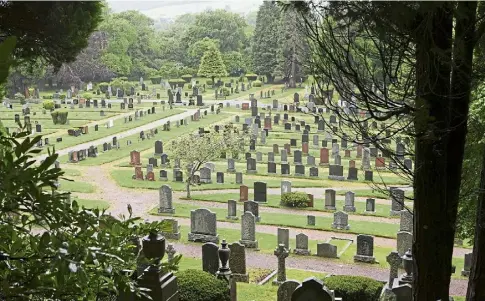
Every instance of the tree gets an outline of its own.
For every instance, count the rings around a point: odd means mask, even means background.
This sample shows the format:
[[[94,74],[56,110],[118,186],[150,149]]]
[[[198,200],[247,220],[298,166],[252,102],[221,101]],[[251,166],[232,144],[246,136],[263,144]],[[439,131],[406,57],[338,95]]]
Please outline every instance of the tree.
[[[188,46],[207,37],[213,40],[218,40],[220,44],[220,52],[239,51],[247,42],[244,30],[247,25],[243,17],[235,13],[220,9],[202,12],[196,15],[194,23],[188,28],[184,35],[184,39]]]
[[[256,26],[254,32],[252,43],[252,57],[254,72],[261,75],[266,75],[268,82],[272,82],[274,79],[274,73],[276,72],[278,64],[277,55],[279,45],[278,42],[278,29],[280,14],[277,4],[273,1],[265,1],[260,7],[257,14]]]
[[[116,296],[119,292],[130,291],[142,293],[132,276],[140,259],[137,253],[137,240],[142,236],[165,229],[161,222],[140,223],[140,218],[132,217],[130,207],[128,216],[117,219],[100,210],[81,208],[76,201],[69,202],[69,195],[60,191],[58,184],[64,173],[61,169],[53,166],[58,158],[58,154],[50,154],[37,166],[35,157],[40,151],[34,147],[42,137],[29,138],[27,132],[7,136],[0,130],[0,178],[2,185],[0,192],[0,278],[3,279],[0,298],[4,300],[29,299],[33,296],[40,300],[74,300],[81,299],[98,300],[103,297]]]
[[[234,155],[244,151],[244,134],[237,129],[233,124],[224,125],[222,133],[215,132],[205,133],[202,135],[192,135],[179,137],[177,140],[173,141],[170,147],[174,157],[179,158],[186,170],[189,171],[186,178],[186,184],[187,198],[191,199],[190,188],[194,176],[196,172],[198,172],[202,165],[213,160],[220,158],[221,154],[226,153],[230,153]]]
[[[239,76],[240,76],[248,69],[242,53],[233,51],[232,52],[224,53],[223,56],[224,65],[226,66],[226,70],[228,74],[234,76],[234,75]]]
[[[303,27],[299,19],[298,13],[293,9],[288,9],[281,12],[279,29],[278,66],[277,70],[288,82],[290,88],[295,88],[297,80],[299,82],[305,75],[307,71],[304,65],[308,66],[308,45]]]
[[[7,37],[17,36],[17,43],[14,55],[18,63],[27,61],[35,62],[39,57],[58,69],[65,62],[73,62],[77,55],[87,44],[88,37],[98,25],[101,20],[102,6],[101,2],[82,1],[78,2],[35,2],[1,1],[0,6],[0,42],[4,41]]]
[[[207,51],[212,47],[218,49],[220,48],[218,40],[214,40],[207,37],[206,37],[201,40],[198,41],[193,44],[190,45],[188,49],[188,55],[191,59],[190,66],[197,67],[200,65],[201,59],[206,51]]]
[[[360,143],[371,143],[382,151],[390,151],[383,138],[385,130],[370,130],[364,125],[370,120],[385,123],[384,127],[393,131],[392,138],[398,133],[414,136],[414,142],[407,146],[405,152],[415,158],[415,169],[413,173],[405,168],[397,156],[392,156],[392,160],[412,178],[414,191],[414,235],[413,248],[414,266],[413,293],[415,301],[448,299],[452,258],[463,157],[468,115],[473,78],[473,51],[484,30],[484,24],[481,15],[477,17],[477,2],[416,2],[412,3],[396,2],[332,2],[328,5],[314,1],[308,6],[301,2],[291,3],[300,7],[304,13],[314,13],[308,16],[303,15],[309,36],[315,77],[322,97],[326,95],[330,84],[348,104],[349,110],[342,110],[331,100],[324,103],[360,136],[356,140]],[[440,208],[442,214],[436,214],[435,208]],[[478,278],[469,279],[479,285]],[[358,112],[368,112],[369,117]]]
[[[201,60],[200,67],[199,65],[198,75],[201,76],[210,77],[214,85],[215,83],[214,81],[215,77],[220,77],[227,76],[226,67],[224,64],[221,54],[219,50],[212,45],[204,54]]]

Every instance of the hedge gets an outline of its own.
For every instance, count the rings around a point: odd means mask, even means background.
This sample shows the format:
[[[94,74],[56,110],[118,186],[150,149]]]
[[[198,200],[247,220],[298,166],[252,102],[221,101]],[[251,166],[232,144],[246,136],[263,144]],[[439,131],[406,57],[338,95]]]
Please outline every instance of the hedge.
[[[257,79],[258,75],[253,73],[250,73],[245,75],[248,80],[253,81]]]
[[[45,110],[49,110],[54,109],[55,105],[54,106],[54,101],[52,100],[44,100],[43,103],[43,107]]]
[[[303,208],[308,207],[310,200],[307,194],[302,192],[288,192],[290,193],[285,193],[281,195],[281,204],[288,207],[296,207]]]
[[[150,77],[151,83],[154,84],[160,84],[162,79],[159,75],[158,77]]]
[[[228,291],[227,283],[222,280],[217,279],[215,276],[200,270],[189,269],[189,270],[182,271],[176,274],[178,282],[179,296],[179,301],[229,301],[230,297]]]
[[[378,301],[382,288],[384,284],[378,281],[371,278],[359,276],[350,276],[341,275],[337,276],[331,276],[324,279],[325,284],[330,290],[334,290],[336,297],[340,297],[346,301]]]
[[[182,75],[181,77],[186,83],[190,83],[191,79],[192,79],[192,75],[188,74],[184,74],[186,75]]]
[[[252,86],[255,87],[260,87],[262,86],[262,82],[258,80],[256,80],[252,82]]]
[[[67,124],[68,111],[60,110],[62,111],[55,111],[51,113],[51,116],[54,124],[59,124],[63,125]]]

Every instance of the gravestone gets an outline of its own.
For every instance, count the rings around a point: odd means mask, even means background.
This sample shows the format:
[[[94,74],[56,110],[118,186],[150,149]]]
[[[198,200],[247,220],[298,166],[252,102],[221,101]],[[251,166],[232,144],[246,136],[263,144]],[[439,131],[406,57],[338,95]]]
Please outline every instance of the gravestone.
[[[348,172],[347,180],[352,181],[357,181],[358,179],[358,169],[354,167],[349,167]]]
[[[228,204],[227,202],[228,208],[228,215],[225,217],[228,219],[236,220],[238,219],[237,214],[237,202],[234,200],[228,200]]]
[[[409,212],[409,211],[405,209],[401,211],[400,216],[400,231],[404,231],[408,232],[413,233],[413,213]]]
[[[273,282],[274,285],[278,285],[281,284],[286,281],[286,268],[285,261],[289,254],[289,250],[285,248],[284,244],[279,244],[277,248],[275,249],[274,254],[277,257],[278,261],[277,277],[276,278]]]
[[[291,301],[291,299],[292,295],[295,290],[300,284],[300,283],[294,280],[287,280],[285,281],[279,285],[277,293],[277,301]]]
[[[326,148],[321,148],[320,151],[320,161],[319,165],[324,166],[328,166],[329,162],[329,150]]]
[[[354,257],[354,262],[376,263],[376,260],[373,254],[374,246],[374,236],[359,234],[361,235],[357,235],[357,249],[356,254]]]
[[[328,258],[338,258],[337,253],[337,246],[335,246],[329,243],[318,243],[317,246],[317,256]]]
[[[345,195],[345,204],[343,208],[343,211],[348,212],[355,212],[356,210],[354,202],[355,196],[355,195],[352,191],[348,191]]]
[[[250,212],[255,216],[256,222],[258,222],[260,221],[259,210],[259,205],[257,202],[253,201],[248,201],[244,202],[244,209],[243,207],[244,212]]]
[[[276,163],[274,162],[268,162],[267,165],[267,173],[270,174],[276,174]]]
[[[403,256],[407,250],[412,248],[412,245],[413,237],[412,233],[404,231],[398,231],[396,237],[397,235],[397,251],[400,256]]]
[[[310,177],[317,177],[319,176],[318,169],[317,167],[311,167],[309,170],[310,173]]]
[[[243,245],[247,248],[253,248],[257,249],[258,247],[258,242],[256,239],[256,218],[253,213],[249,211],[245,211],[243,215],[241,217],[241,240],[238,242]]]
[[[157,140],[154,145],[155,149],[154,156],[161,156],[163,153],[163,142],[159,140]]]
[[[236,172],[236,184],[242,184],[243,182],[243,174],[240,172]]]
[[[311,215],[307,215],[307,225],[314,226],[315,226],[315,216]]]
[[[267,201],[267,185],[265,182],[261,182],[257,181],[258,182],[254,182],[254,200],[255,202],[259,202],[266,203]]]
[[[369,199],[366,199],[366,208],[365,213],[375,213],[375,199],[371,198],[367,198]]]
[[[374,178],[372,170],[366,170],[364,174],[364,180],[367,181],[371,182],[374,181]]]
[[[172,190],[170,186],[166,185],[162,185],[159,189],[159,207],[158,212],[161,213],[167,213],[174,214],[175,210],[172,206]]]
[[[252,158],[247,158],[246,162],[247,168],[246,172],[250,174],[254,174],[257,173],[256,166],[256,159]]]
[[[312,277],[305,280],[296,288],[291,297],[291,301],[338,301],[334,297],[335,293],[324,286],[322,281],[314,277]],[[340,301],[342,301],[339,297]]]
[[[301,164],[296,164],[295,167],[295,174],[293,175],[298,176],[305,176],[305,166]]]
[[[215,275],[219,268],[219,258],[218,254],[219,246],[212,242],[207,242],[202,245],[202,263],[203,271],[207,272],[213,275]]]
[[[248,202],[248,187],[244,185],[241,185],[240,188],[240,201],[246,202],[247,200]]]
[[[200,182],[203,183],[208,184],[212,183],[211,178],[211,169],[207,167],[204,167],[199,170],[200,176]]]
[[[162,181],[168,181],[168,175],[167,171],[162,169],[159,174],[161,182]]]
[[[303,233],[300,233],[296,235],[296,248],[294,249],[294,253],[300,255],[310,255],[311,253],[309,249],[308,248],[308,236]]]
[[[191,210],[191,216],[190,220],[191,224],[191,231],[188,235],[188,240],[190,241],[211,242],[218,243],[219,239],[217,232],[217,223],[216,214],[207,209],[203,208],[201,209]]]
[[[404,191],[401,189],[395,187],[391,187],[390,189],[391,201],[391,207],[390,214],[391,216],[395,216],[399,215],[404,208]]]
[[[224,184],[224,173],[222,172],[217,172],[216,175],[216,180],[218,184]]]
[[[290,251],[289,242],[289,229],[287,228],[277,228],[277,245],[281,245],[282,244],[284,245],[286,249]]]
[[[349,224],[348,223],[348,214],[344,212],[339,211],[339,212],[334,213],[334,221],[332,225],[333,230],[334,229],[343,230],[349,230],[350,228]]]
[[[469,277],[470,275],[471,270],[473,253],[466,253],[464,256],[464,267],[462,271],[461,270],[461,275],[465,277]]]
[[[336,210],[335,202],[336,198],[336,194],[335,190],[331,189],[326,189],[325,192],[325,209],[328,210]]]
[[[234,242],[228,246],[231,251],[229,261],[229,266],[231,270],[232,274],[232,279],[236,282],[244,282],[249,283],[249,275],[246,268],[246,258],[245,249],[246,247],[238,242]]]

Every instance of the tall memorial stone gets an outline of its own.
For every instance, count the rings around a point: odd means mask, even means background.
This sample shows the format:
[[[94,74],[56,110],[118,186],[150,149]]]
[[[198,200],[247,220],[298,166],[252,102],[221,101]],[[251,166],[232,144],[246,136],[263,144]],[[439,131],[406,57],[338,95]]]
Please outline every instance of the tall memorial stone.
[[[355,195],[352,191],[348,191],[345,195],[345,204],[343,208],[343,211],[348,212],[355,212],[356,210],[354,201],[355,199]]]
[[[326,189],[325,192],[325,209],[328,210],[336,210],[335,202],[336,198],[336,194],[335,190],[331,189]]]
[[[348,223],[348,214],[344,212],[339,211],[339,212],[334,213],[334,221],[332,225],[333,230],[334,229],[343,230],[349,230],[350,228],[349,224]]]
[[[253,248],[257,249],[258,247],[258,242],[256,239],[256,218],[252,212],[248,211],[246,211],[241,217],[241,239],[239,242],[247,248]]]
[[[354,257],[354,261],[357,262],[375,263],[377,261],[376,260],[373,254],[374,246],[374,238],[373,236],[361,234],[357,236],[357,249],[356,254]]]
[[[235,242],[229,245],[229,249],[231,250],[231,254],[229,260],[229,266],[232,272],[232,277],[234,281],[239,282],[244,282],[249,283],[249,275],[247,271],[246,265],[246,261],[245,246],[237,242]]]
[[[399,215],[404,208],[404,191],[401,189],[394,187],[390,187],[391,205],[390,216],[395,216]]]
[[[172,190],[170,186],[166,185],[162,185],[159,189],[159,207],[158,212],[161,213],[167,213],[174,214],[175,210],[172,205]]]
[[[207,272],[213,275],[215,275],[219,268],[219,261],[218,252],[219,248],[218,245],[212,242],[208,242],[202,245],[202,263],[203,271]]]

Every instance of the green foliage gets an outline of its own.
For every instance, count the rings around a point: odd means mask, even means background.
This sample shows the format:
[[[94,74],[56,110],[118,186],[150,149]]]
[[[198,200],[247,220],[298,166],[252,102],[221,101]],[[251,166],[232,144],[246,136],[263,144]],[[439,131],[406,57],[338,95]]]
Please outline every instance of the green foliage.
[[[17,41],[15,37],[9,37],[3,41],[0,45],[0,85],[3,85],[6,81],[8,77],[10,70],[10,68],[14,61],[13,62],[13,57],[12,55],[16,45],[16,41]]]
[[[252,82],[252,86],[255,87],[261,87],[263,85],[261,81],[260,80],[256,80]]]
[[[226,68],[222,59],[220,51],[214,47],[210,47],[204,54],[202,58],[198,73],[199,76],[212,77],[210,78],[218,77],[222,77],[227,75]]]
[[[54,124],[59,124],[63,125],[67,124],[68,111],[64,110],[59,110],[51,113],[51,116]]]
[[[177,87],[183,87],[186,82],[184,79],[180,78],[175,78],[177,79],[169,79],[168,82],[170,86],[174,88]]]
[[[185,79],[185,82],[190,83],[191,79],[192,79],[192,75],[188,74],[184,74],[186,75],[182,75],[181,77],[184,81]]]
[[[98,88],[103,92],[101,93],[106,93],[108,89],[109,83],[103,82],[102,82],[98,84]]]
[[[91,92],[85,92],[80,96],[85,99],[90,100],[94,97],[93,96]]]
[[[17,42],[14,54],[17,62],[27,61],[34,62],[39,58],[58,69],[63,63],[74,61],[79,52],[86,46],[90,35],[100,23],[103,4],[99,2],[29,2],[11,1],[3,3],[0,7],[0,30],[4,37],[17,37]],[[59,26],[59,24],[70,24],[67,26]]]
[[[380,282],[371,278],[359,276],[345,276],[332,276],[324,279],[324,283],[330,290],[334,290],[336,297],[340,297],[346,301],[378,301],[381,290],[382,290],[383,284]]]
[[[217,40],[211,39],[207,37],[204,37],[203,39],[196,42],[190,45],[188,49],[188,54],[190,58],[190,65],[196,67],[198,67],[205,52],[212,48],[220,49],[219,41]]]
[[[25,95],[21,93],[17,93],[14,95],[14,99],[19,101],[21,104],[25,104],[26,103],[25,99]]]
[[[194,270],[190,269],[178,273],[177,277],[180,296],[179,301],[230,301],[227,285],[226,281],[221,280],[206,272],[199,270]]]
[[[225,96],[229,96],[230,94],[230,89],[226,87],[223,87],[222,89],[223,93]]]
[[[54,101],[52,100],[44,100],[43,103],[43,107],[45,110],[49,110],[54,109],[55,105],[54,106]]]
[[[289,207],[293,207],[302,208],[308,207],[310,200],[307,194],[302,192],[288,192],[290,193],[285,193],[281,195],[281,201],[282,205]]]
[[[155,76],[157,77],[150,77],[150,79],[153,85],[154,84],[160,84],[162,79],[160,76]]]
[[[227,53],[223,53],[223,60],[227,70],[228,74],[233,75],[240,75],[240,72],[244,72],[247,68],[247,66],[246,62],[243,57],[243,54],[240,52],[232,51]]]
[[[2,282],[1,297],[6,300],[29,300],[33,298],[37,300],[98,300],[105,296],[112,295],[131,288],[140,294],[140,290],[128,271],[136,269],[138,256],[135,250],[134,239],[144,236],[151,232],[158,232],[163,227],[159,222],[145,223],[139,218],[132,217],[129,209],[129,217],[121,216],[120,220],[98,209],[81,208],[75,200],[71,203],[66,202],[68,195],[57,192],[57,184],[64,174],[62,170],[53,166],[58,158],[58,154],[49,154],[41,164],[34,159],[41,150],[34,147],[42,136],[29,137],[26,131],[9,137],[0,131],[0,181],[2,185],[0,192],[0,250],[2,257],[0,264],[0,278]]]
[[[258,75],[254,73],[249,73],[245,75],[246,78],[251,81],[255,81],[257,79]]]
[[[253,69],[256,73],[261,74],[269,75],[268,79],[271,83],[271,75],[274,74],[277,69],[278,63],[277,59],[278,45],[278,29],[280,14],[279,9],[275,1],[264,1],[260,7],[257,15],[256,26],[254,32],[252,43],[252,53]]]

